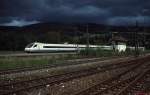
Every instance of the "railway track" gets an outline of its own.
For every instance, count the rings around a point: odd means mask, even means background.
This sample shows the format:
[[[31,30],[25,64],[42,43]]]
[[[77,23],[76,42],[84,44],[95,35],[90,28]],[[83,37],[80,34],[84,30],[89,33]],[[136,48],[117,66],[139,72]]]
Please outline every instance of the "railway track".
[[[39,78],[31,79],[30,80],[16,81],[8,83],[0,84],[0,91],[1,95],[8,95],[16,93],[21,93],[19,92],[29,90],[42,87],[46,87],[46,85],[51,85],[58,84],[64,82],[70,81],[74,79],[77,79],[82,77],[89,76],[94,74],[103,72],[114,69],[118,68],[131,67],[131,68],[126,70],[126,71],[121,73],[121,74],[117,75],[116,77],[118,77],[122,76],[123,73],[124,75],[125,74],[142,65],[142,61],[147,62],[149,57],[143,57],[145,58],[141,58],[132,60],[127,60],[129,61],[113,64],[112,64],[100,67],[92,68],[85,70],[70,72],[63,74],[55,75],[51,76],[47,76]],[[79,94],[82,95],[89,95],[87,94]],[[138,62],[140,62],[139,64],[135,64]],[[117,79],[115,77],[113,79]]]
[[[0,76],[11,74],[20,73],[28,71],[31,71],[40,70],[53,68],[62,67],[74,65],[82,64],[86,63],[90,63],[95,62],[93,63],[98,62],[96,63],[103,61],[107,59],[107,57],[105,58],[106,57],[102,58],[87,58],[81,59],[67,60],[63,61],[58,64],[51,64],[43,66],[35,67],[27,67],[19,68],[19,67],[14,69],[0,70]],[[119,58],[113,62],[114,63],[116,63],[117,60],[117,63],[120,63],[118,62],[122,63],[128,59],[128,61],[136,60],[131,58],[125,57],[127,58],[122,59],[124,58]],[[115,58],[117,57],[112,57],[112,59]]]
[[[89,69],[80,71],[70,72],[64,74],[49,76],[33,79],[21,81],[17,81],[3,84],[0,85],[0,93],[3,95],[9,95],[15,93],[17,93],[23,91],[37,88],[44,87],[47,85],[60,84],[58,83],[69,81],[73,79],[82,78],[80,77],[90,76],[90,75],[98,73],[103,72],[114,69],[118,68],[122,68],[132,66],[137,64],[133,64],[136,63],[138,59],[136,61],[134,60],[126,61],[126,65],[125,62],[123,62],[119,64],[118,63],[105,66],[96,68]],[[140,64],[139,64],[137,65],[142,65]],[[131,70],[134,68],[130,69]]]
[[[116,95],[120,95],[133,94],[141,94],[139,93],[146,95],[144,94],[149,95],[150,93],[150,83],[149,85],[150,79],[150,69],[149,68],[145,70],[140,74],[139,73],[139,77],[138,75],[134,80],[130,81],[131,82],[122,89],[121,88],[121,92],[120,90]]]
[[[141,69],[138,74],[137,72],[129,75],[128,77],[126,76],[125,75],[134,70],[138,67],[141,66],[139,62],[135,67],[132,68],[132,71],[131,69],[117,75],[105,80],[101,82],[91,86],[88,88],[82,90],[72,95],[125,95],[129,94],[127,93],[128,89],[130,91],[130,89],[129,88],[133,86],[134,85],[132,84],[136,82],[146,74],[148,70],[146,69],[145,71],[145,65],[143,69],[142,67]],[[150,66],[149,64],[148,67]],[[133,82],[131,82],[132,80]],[[145,61],[146,63],[146,60]]]

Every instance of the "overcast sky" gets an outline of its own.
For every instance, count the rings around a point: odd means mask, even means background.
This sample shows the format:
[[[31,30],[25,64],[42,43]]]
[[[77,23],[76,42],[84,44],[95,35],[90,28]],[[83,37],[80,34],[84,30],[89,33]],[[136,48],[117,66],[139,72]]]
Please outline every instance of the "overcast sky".
[[[35,23],[44,22],[67,22],[71,23],[78,22],[99,23],[103,24],[122,25],[126,25],[135,24],[136,19],[141,25],[147,24],[148,26],[150,23],[150,0],[0,0],[0,25],[18,26],[22,26]]]

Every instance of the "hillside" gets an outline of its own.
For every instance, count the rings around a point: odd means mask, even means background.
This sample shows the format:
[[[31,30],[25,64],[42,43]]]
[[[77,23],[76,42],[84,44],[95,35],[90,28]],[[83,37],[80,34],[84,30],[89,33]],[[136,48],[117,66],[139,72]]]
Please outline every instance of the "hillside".
[[[29,26],[21,27],[14,27],[0,26],[0,50],[23,50],[26,45],[32,42],[39,41],[37,42],[56,43],[62,43],[66,42],[73,43],[80,43],[85,44],[86,42],[86,36],[87,24],[81,23],[80,25],[79,23],[75,24],[54,23],[53,23],[41,23],[37,24],[34,24]],[[122,36],[129,40],[132,40],[133,37],[131,34],[134,34],[135,31],[137,31],[142,34],[143,32],[146,33],[146,38],[149,43],[149,35],[150,27],[145,27],[147,28],[141,27],[133,27],[125,26],[127,27],[119,26],[110,26],[98,24],[94,24],[90,23],[92,24],[88,24],[88,30],[91,36],[92,35],[97,35],[93,37],[90,37],[90,43],[93,44],[108,44],[110,39],[111,39],[112,33],[113,32],[118,32],[117,35]],[[140,40],[142,45],[142,37],[143,36],[139,35]],[[133,43],[132,41],[130,42]]]

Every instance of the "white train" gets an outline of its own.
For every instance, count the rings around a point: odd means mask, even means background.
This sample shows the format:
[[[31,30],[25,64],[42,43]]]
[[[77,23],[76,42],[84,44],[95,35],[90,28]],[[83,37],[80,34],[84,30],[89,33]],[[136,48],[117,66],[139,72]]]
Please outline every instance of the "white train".
[[[145,51],[145,47],[138,47],[138,50],[143,51]],[[127,49],[131,50],[135,50],[135,47],[128,46]]]
[[[87,45],[83,45],[71,44],[49,44],[43,43],[36,42],[32,43],[26,46],[25,48],[25,52],[70,52],[79,51],[84,49],[88,46]],[[95,49],[99,48],[107,50],[111,50],[112,48],[112,46],[105,46],[93,45],[89,45],[89,48]]]

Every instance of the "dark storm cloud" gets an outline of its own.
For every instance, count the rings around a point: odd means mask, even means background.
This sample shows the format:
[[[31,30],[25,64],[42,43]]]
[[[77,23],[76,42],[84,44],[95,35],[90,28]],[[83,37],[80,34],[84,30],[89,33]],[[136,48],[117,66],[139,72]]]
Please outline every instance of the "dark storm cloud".
[[[149,3],[150,5],[150,0],[1,0],[0,3],[0,21],[1,23],[15,20],[20,21],[24,20],[33,21],[40,21],[42,22],[49,21],[74,22],[86,22],[105,23],[113,24],[118,23],[132,23],[137,19],[141,22],[142,22],[144,17],[148,20],[149,20],[150,13],[149,9],[150,9]],[[141,15],[140,17],[138,16]]]
[[[148,25],[150,21],[150,17],[148,16],[135,16],[137,17],[133,16],[127,16],[123,17],[115,17],[107,19],[107,23],[111,25],[135,25],[136,24],[136,20],[140,26],[143,25]]]

